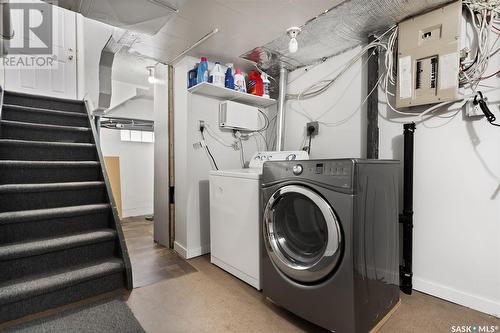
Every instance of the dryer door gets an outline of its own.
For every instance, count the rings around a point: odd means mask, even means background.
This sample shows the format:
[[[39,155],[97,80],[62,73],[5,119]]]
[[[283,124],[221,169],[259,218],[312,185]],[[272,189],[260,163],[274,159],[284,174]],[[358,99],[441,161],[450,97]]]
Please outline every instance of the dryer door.
[[[288,185],[279,189],[272,195],[267,204],[264,213],[264,225],[263,232],[267,251],[275,266],[290,278],[299,282],[311,283],[322,279],[334,270],[339,261],[342,241],[339,222],[329,203],[320,195],[307,187],[296,185]]]

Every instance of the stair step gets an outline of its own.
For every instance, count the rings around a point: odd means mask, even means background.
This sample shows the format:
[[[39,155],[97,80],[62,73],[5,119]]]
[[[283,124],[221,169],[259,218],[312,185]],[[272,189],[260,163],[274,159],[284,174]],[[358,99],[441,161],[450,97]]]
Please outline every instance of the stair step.
[[[89,244],[101,242],[114,239],[116,236],[116,232],[111,229],[106,229],[97,231],[71,235],[58,237],[59,238],[50,238],[25,242],[0,245],[0,261],[4,261],[34,256],[70,248],[77,247]]]
[[[104,229],[91,231],[84,233],[74,234],[35,240],[27,242],[8,243],[0,246],[0,269],[3,273],[0,277],[0,284],[4,281],[13,280],[27,276],[34,275],[76,265],[99,261],[114,257],[116,249],[116,232],[111,229]]]
[[[0,184],[45,183],[73,182],[80,181],[97,181],[102,179],[101,166],[99,162],[95,161],[31,161],[9,160],[0,160]]]
[[[58,183],[36,184],[14,184],[0,185],[0,212],[5,212],[62,207],[102,203],[106,203],[108,199],[104,181],[94,181],[92,182],[76,182]]]
[[[55,110],[14,105],[4,104],[2,110],[2,119],[6,120],[31,123],[44,124],[59,125],[83,127],[89,127],[89,120],[87,114]]]
[[[111,209],[111,205],[107,204],[82,205],[80,206],[60,207],[47,209],[29,210],[13,212],[0,213],[0,245],[7,243],[11,243],[41,238],[55,237],[72,233],[78,233],[113,227]]]
[[[22,140],[0,139],[0,159],[5,160],[46,160],[69,161],[96,161],[97,159],[96,145],[91,143],[67,143],[55,142],[33,141]]]
[[[121,260],[113,258],[99,263],[95,263],[82,266],[72,267],[49,274],[44,274],[36,276],[31,276],[21,279],[7,282],[0,285],[0,308],[7,304],[21,301],[30,298],[50,293],[79,284],[117,273],[123,272],[124,266]]]
[[[7,139],[31,140],[38,141],[61,142],[80,143],[92,143],[92,133],[90,128],[86,127],[63,126],[59,125],[37,124],[5,120],[1,120],[0,122],[2,138]]]
[[[39,108],[55,110],[62,110],[70,112],[86,113],[85,105],[83,101],[66,99],[21,93],[17,92],[5,91],[4,98],[4,104],[15,105]]]
[[[13,212],[0,213],[0,225],[5,224],[19,223],[24,222],[54,218],[59,218],[72,217],[86,215],[90,213],[101,212],[109,210],[111,206],[108,203],[104,204],[83,205],[77,206],[61,207],[46,209],[29,210]]]

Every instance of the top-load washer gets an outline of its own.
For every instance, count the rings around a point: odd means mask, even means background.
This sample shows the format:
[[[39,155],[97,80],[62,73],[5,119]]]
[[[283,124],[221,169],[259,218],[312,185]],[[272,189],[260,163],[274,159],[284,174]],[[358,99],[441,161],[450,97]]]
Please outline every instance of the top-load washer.
[[[250,162],[249,168],[243,169],[211,171],[209,176],[210,188],[210,228],[211,262],[244,281],[259,290],[261,289],[261,218],[262,214],[260,195],[260,182],[264,162],[271,161],[298,160],[309,159],[306,151],[287,151],[285,152],[261,152],[254,154]]]
[[[262,184],[264,215],[263,222],[263,293],[268,298],[292,312],[318,325],[335,332],[368,332],[399,302],[398,182],[400,166],[398,161],[344,159],[340,160],[322,160],[271,162],[264,164]]]

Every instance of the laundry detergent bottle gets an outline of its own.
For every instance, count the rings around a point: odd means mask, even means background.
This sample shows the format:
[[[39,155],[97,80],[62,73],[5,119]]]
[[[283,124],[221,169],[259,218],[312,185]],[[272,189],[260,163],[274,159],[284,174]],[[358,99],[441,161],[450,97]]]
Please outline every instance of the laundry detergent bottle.
[[[223,72],[222,68],[219,62],[215,62],[214,68],[212,69],[211,74],[212,79],[212,83],[217,86],[224,87],[225,85],[225,76]]]
[[[231,89],[235,89],[234,81],[234,77],[232,72],[232,68],[228,67],[225,74],[225,87]]]
[[[234,88],[236,91],[245,92],[246,94],[246,83],[245,78],[241,71],[242,70],[236,70],[236,73],[234,79]]]
[[[206,57],[201,57],[201,61],[197,69],[197,84],[199,84],[203,82],[208,82],[208,62]]]
[[[248,93],[259,96],[263,96],[263,82],[260,73],[255,71],[251,71],[248,76]]]

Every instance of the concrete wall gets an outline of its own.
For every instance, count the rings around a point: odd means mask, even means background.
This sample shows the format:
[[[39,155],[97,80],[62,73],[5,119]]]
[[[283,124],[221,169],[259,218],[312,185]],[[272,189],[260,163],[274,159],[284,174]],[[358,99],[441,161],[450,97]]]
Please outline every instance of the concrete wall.
[[[210,252],[209,207],[209,172],[212,168],[209,158],[204,149],[196,149],[192,146],[201,140],[199,129],[199,120],[203,120],[226,141],[232,141],[232,133],[218,130],[218,106],[221,101],[211,98],[187,93],[187,71],[192,68],[198,60],[191,57],[186,57],[175,66],[174,71],[175,149],[175,166],[176,188],[175,193],[176,211],[176,237],[175,250],[186,259]],[[207,141],[220,169],[241,169],[240,152],[219,144],[206,134]],[[243,143],[244,147],[245,158],[247,161],[257,149],[257,143],[253,139]]]
[[[455,118],[435,118],[423,124],[419,124],[415,133],[414,244],[414,289],[500,317],[500,155],[498,147],[500,140],[500,130],[488,124],[484,118],[472,120],[465,117],[461,111]],[[354,111],[366,95],[365,72],[360,61],[329,93],[301,103],[288,102],[285,149],[297,149],[304,140],[304,129],[307,118],[295,111],[308,112],[314,120],[328,108],[336,104],[338,95],[343,94],[344,86],[349,88],[334,109],[320,120],[327,122],[338,122]],[[320,135],[313,140],[311,158],[365,157],[366,112],[364,107],[347,122],[335,127],[320,126]],[[381,93],[379,107],[381,114],[379,118],[380,136],[380,158],[401,159],[403,146],[402,123],[412,120],[388,113],[384,98]],[[341,55],[307,72],[300,70],[290,74],[289,93],[297,92],[311,83],[323,78],[347,61],[355,50]],[[498,115],[500,95],[498,91],[488,94],[491,110]],[[487,74],[494,73],[500,65],[498,57],[490,64]],[[490,86],[499,87],[500,81],[498,76],[483,82]],[[479,87],[485,91],[491,88]]]

